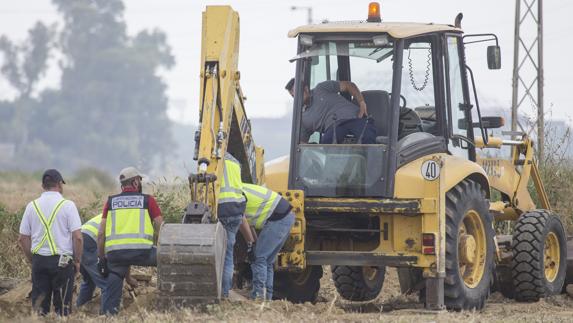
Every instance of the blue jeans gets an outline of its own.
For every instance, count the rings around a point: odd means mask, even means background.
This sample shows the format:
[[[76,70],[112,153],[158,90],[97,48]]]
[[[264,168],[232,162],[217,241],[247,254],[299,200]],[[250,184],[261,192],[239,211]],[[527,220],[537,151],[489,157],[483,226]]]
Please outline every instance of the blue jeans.
[[[242,222],[242,215],[238,216],[232,216],[222,217],[218,219],[226,230],[226,237],[227,241],[223,271],[222,285],[223,297],[228,297],[229,291],[232,286],[234,270],[234,262],[233,251],[236,239],[237,233]]]
[[[273,289],[274,267],[275,260],[277,255],[289,236],[291,228],[295,221],[295,216],[291,211],[286,217],[276,221],[267,221],[258,237],[255,248],[255,261],[251,264],[251,268],[253,276],[253,288],[251,294],[251,298],[264,298],[268,300],[272,300]]]
[[[83,250],[80,270],[83,280],[80,289],[76,304],[78,307],[86,303],[92,299],[96,286],[102,290],[102,301],[106,296],[106,287],[107,279],[100,274],[97,267],[98,258],[97,253],[97,244],[94,239],[86,234],[83,234]],[[100,309],[100,314],[104,314],[102,306]]]
[[[113,315],[118,313],[121,301],[124,279],[131,265],[140,266],[150,266],[152,267],[157,265],[157,250],[154,245],[151,249],[139,250],[115,250],[105,255],[108,261],[108,267],[110,272],[107,281],[106,291],[102,296],[102,308],[103,314],[111,314]]]

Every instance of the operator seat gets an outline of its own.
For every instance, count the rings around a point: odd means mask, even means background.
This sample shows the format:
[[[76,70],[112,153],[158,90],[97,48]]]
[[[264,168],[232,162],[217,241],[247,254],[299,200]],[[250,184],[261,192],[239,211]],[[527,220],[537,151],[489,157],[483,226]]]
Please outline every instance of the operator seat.
[[[361,91],[368,109],[368,113],[374,120],[374,124],[376,128],[376,137],[382,136],[387,137],[389,132],[386,125],[389,117],[390,119],[390,96],[388,92],[381,90],[366,90],[368,91]]]

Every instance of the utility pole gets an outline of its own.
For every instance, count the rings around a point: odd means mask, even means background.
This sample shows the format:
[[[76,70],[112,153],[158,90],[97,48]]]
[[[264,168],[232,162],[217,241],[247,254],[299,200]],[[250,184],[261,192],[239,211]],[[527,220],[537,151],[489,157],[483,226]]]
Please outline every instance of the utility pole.
[[[307,24],[312,24],[313,20],[312,15],[313,17],[312,11],[313,11],[312,7],[308,6],[291,6],[291,11],[302,10],[306,10],[307,12]]]
[[[543,161],[544,149],[544,93],[543,89],[544,83],[543,52],[543,0],[516,0],[514,42],[514,53],[512,87],[512,119],[511,130],[516,131],[519,124],[518,115],[519,108],[523,105],[524,101],[528,98],[537,113],[537,144],[538,160]],[[533,73],[536,77],[531,77]]]

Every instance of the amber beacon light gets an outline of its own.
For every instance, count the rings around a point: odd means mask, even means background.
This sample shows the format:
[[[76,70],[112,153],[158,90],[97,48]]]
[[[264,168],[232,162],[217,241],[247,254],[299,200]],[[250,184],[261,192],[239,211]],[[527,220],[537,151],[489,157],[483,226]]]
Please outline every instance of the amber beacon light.
[[[380,4],[377,2],[370,2],[368,8],[368,17],[367,22],[381,22],[380,9]]]

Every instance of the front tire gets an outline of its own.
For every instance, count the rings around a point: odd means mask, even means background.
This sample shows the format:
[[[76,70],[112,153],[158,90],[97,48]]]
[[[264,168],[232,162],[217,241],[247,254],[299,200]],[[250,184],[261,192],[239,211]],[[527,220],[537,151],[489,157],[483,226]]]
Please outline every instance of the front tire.
[[[512,268],[513,284],[515,289],[514,296],[517,301],[526,302],[534,302],[543,297],[561,293],[566,277],[566,262],[567,255],[565,231],[559,218],[545,210],[535,210],[521,215],[515,226],[512,244],[513,255]]]
[[[491,215],[489,213],[489,203],[481,186],[476,182],[469,180],[464,180],[446,194],[446,276],[444,280],[444,299],[447,310],[459,310],[482,309],[489,295],[493,277],[494,263],[494,234]]]

